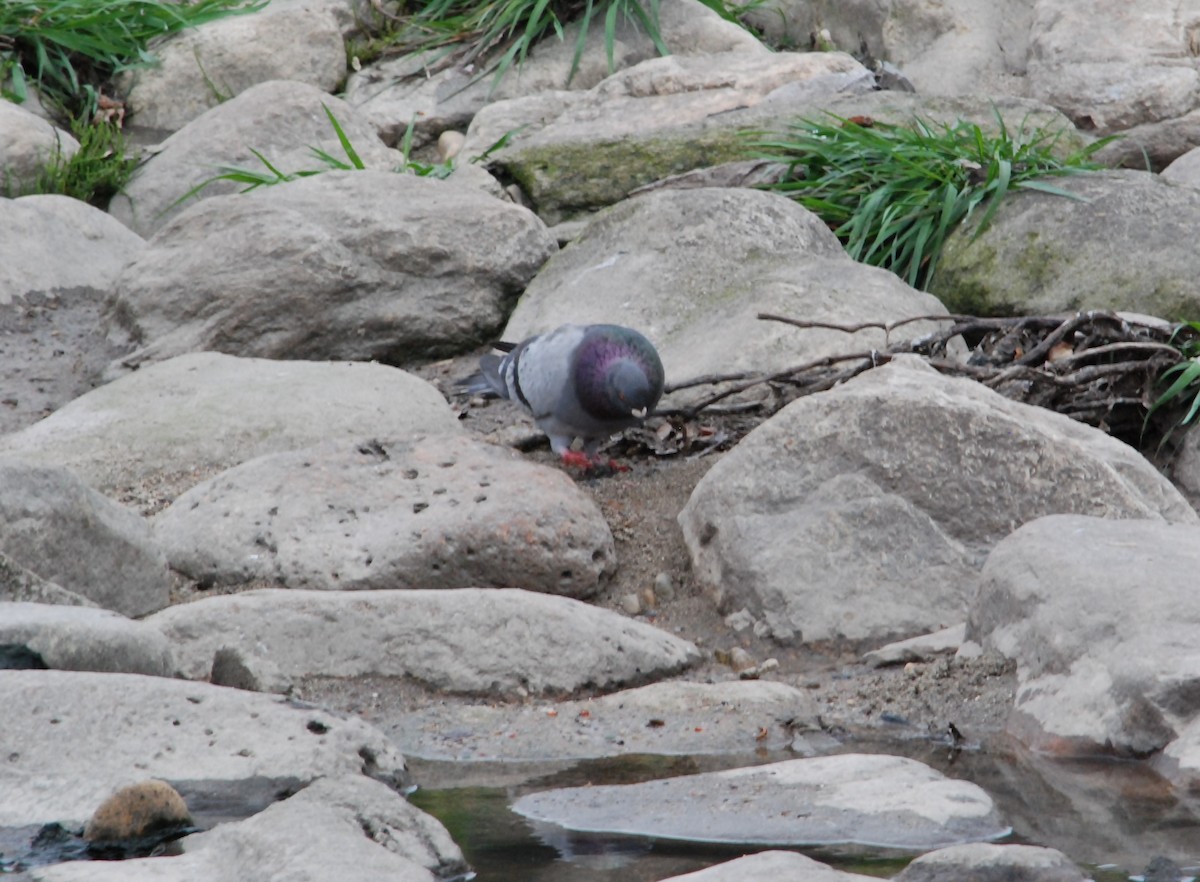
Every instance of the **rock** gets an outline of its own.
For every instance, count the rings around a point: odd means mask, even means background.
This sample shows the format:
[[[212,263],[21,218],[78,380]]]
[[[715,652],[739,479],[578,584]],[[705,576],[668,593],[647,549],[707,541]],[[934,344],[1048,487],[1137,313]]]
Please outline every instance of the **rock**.
[[[1051,179],[1052,184],[1074,195],[1076,199],[1036,192],[1015,192],[1006,197],[987,229],[977,236],[973,222],[960,225],[948,238],[930,288],[952,311],[974,314],[1051,314],[1063,311],[1102,309],[1134,311],[1172,318],[1200,313],[1200,301],[1191,282],[1200,271],[1200,257],[1176,245],[1200,220],[1200,193],[1193,188],[1172,186],[1147,171],[1115,170]]]
[[[161,230],[118,279],[111,318],[142,346],[122,364],[130,366],[206,349],[237,355],[287,359],[376,360],[393,363],[464,351],[496,332],[512,299],[557,247],[544,225],[526,210],[453,182],[379,171],[329,172],[247,194],[213,197],[193,204]]]
[[[523,62],[498,80],[490,73],[466,70],[457,65],[430,73],[429,65],[438,66],[436,54],[400,57],[376,62],[351,75],[346,84],[346,100],[360,109],[375,124],[384,140],[394,146],[400,142],[411,122],[414,146],[420,146],[450,128],[467,126],[473,117],[490,102],[555,90],[586,90],[614,72],[659,55],[658,51],[644,27],[632,17],[618,16],[611,34],[597,21],[590,26],[577,65],[575,60],[581,28],[578,22],[564,24],[561,38],[538,41]],[[694,0],[663,0],[657,7],[659,35],[672,56],[738,51],[766,55],[768,50],[747,31]]]
[[[412,441],[381,439],[341,442],[259,457],[190,488],[153,521],[155,535],[173,568],[204,584],[233,584],[268,578],[291,588],[340,589],[501,587],[518,585],[533,590],[585,598],[595,593],[617,568],[610,528],[593,500],[561,470],[529,462],[515,452],[463,436],[436,436]]]
[[[552,257],[529,285],[508,322],[502,338],[519,340],[569,321],[584,323],[619,320],[646,333],[658,348],[670,383],[714,373],[782,369],[810,358],[886,345],[883,331],[870,330],[854,335],[825,329],[800,330],[782,323],[757,320],[759,311],[833,322],[881,321],[943,312],[936,299],[910,288],[891,273],[853,262],[820,218],[783,196],[748,189],[659,190],[602,211],[571,246]],[[937,327],[933,323],[914,323],[902,332],[916,337]],[[690,218],[685,230],[679,229],[679,217]]]
[[[965,640],[966,626],[965,622],[936,632],[889,644],[865,653],[863,657],[866,662],[873,667],[902,664],[910,662],[924,662],[932,660],[937,655],[953,654],[957,652]]]
[[[1067,856],[1055,849],[1026,845],[999,845],[987,843],[970,843],[936,850],[919,856],[893,878],[893,882],[1084,882],[1087,878]]]
[[[310,446],[322,441],[379,436],[403,438],[460,433],[460,426],[443,398],[431,385],[403,371],[377,364],[288,361],[243,358],[201,351],[152,364],[78,398],[42,422],[0,440],[0,456],[15,455],[26,461],[65,465],[103,492],[125,491],[137,483],[153,480],[190,487],[209,474],[262,455]]]
[[[17,195],[35,189],[38,178],[46,168],[60,158],[69,159],[79,148],[78,141],[67,132],[59,129],[41,117],[6,99],[0,99],[0,191],[7,195]],[[11,241],[6,233],[0,236],[0,251]],[[4,274],[3,265],[8,261],[6,256],[0,263],[0,282]],[[8,289],[6,285],[0,284],[0,290]],[[0,226],[5,221],[0,216]]]
[[[799,47],[821,49],[817,35],[824,30],[828,47],[856,53],[859,58],[884,59],[904,72],[922,95],[1002,95],[1025,94],[1024,72],[1030,38],[1031,0],[1007,5],[1003,11],[981,0],[952,0],[934,5],[916,0],[901,0],[887,4],[836,4],[818,5],[798,0],[773,0],[749,12],[747,19],[774,44],[784,43]]]
[[[741,674],[756,668],[757,664],[753,656],[745,649],[739,646],[734,646],[729,653],[728,666],[736,673]]]
[[[356,718],[342,719],[319,709],[288,704],[283,698],[143,675],[52,671],[0,671],[0,694],[5,695],[5,713],[0,716],[0,739],[5,745],[6,761],[0,768],[0,785],[6,797],[0,805],[0,825],[13,826],[50,821],[79,825],[117,788],[152,777],[167,781],[189,800],[191,792],[212,792],[242,784],[270,783],[275,791],[298,786],[322,776],[366,774],[398,787],[408,780],[404,762],[381,733]]]
[[[746,158],[751,151],[740,131],[748,121],[732,111],[754,108],[774,118],[792,114],[799,103],[818,104],[844,92],[859,93],[873,89],[873,76],[850,56],[840,53],[771,53],[741,51],[653,58],[616,73],[585,92],[545,91],[535,95],[492,103],[474,115],[463,151],[468,155],[483,152],[508,132],[518,131],[503,148],[492,153],[490,161],[519,183],[541,217],[550,223],[615,203],[640,186],[690,169]]]
[[[1033,519],[996,546],[987,560],[970,615],[968,633],[1017,662],[1018,688],[1008,730],[1026,743],[1054,753],[1092,753],[1143,756],[1163,749],[1200,717],[1200,669],[1189,647],[1200,617],[1200,601],[1178,575],[1198,565],[1200,531],[1194,523],[1170,524],[1157,520],[1117,520],[1063,515]]]
[[[255,656],[238,649],[223,647],[214,652],[209,680],[213,684],[227,687],[259,692],[268,692],[286,695],[292,693],[293,685],[291,679],[283,675],[278,665],[270,660]]]
[[[179,840],[184,853],[167,859],[156,857],[122,861],[65,863],[32,871],[34,879],[44,882],[136,882],[222,878],[251,878],[265,882],[318,882],[347,875],[347,867],[353,867],[353,878],[365,882],[428,882],[461,874],[467,869],[461,852],[443,827],[383,784],[353,774],[319,779],[296,794],[243,821],[220,824],[214,829]]]
[[[437,761],[514,763],[646,754],[657,755],[733,754],[786,748],[796,730],[819,729],[818,709],[810,691],[768,681],[730,681],[711,683],[668,681],[575,701],[504,705],[493,702],[459,705],[437,700],[419,708],[401,707],[376,714],[373,719],[406,755]],[[495,732],[506,732],[506,738],[496,738]]]
[[[987,794],[974,784],[947,778],[916,760],[882,755],[844,754],[622,785],[606,785],[555,789],[524,795],[511,808],[535,824],[549,824],[580,832],[652,837],[656,839],[746,845],[762,844],[797,846],[859,843],[881,848],[923,850],[970,841],[997,839],[1008,834]]]
[[[1031,93],[1064,110],[1081,128],[1107,134],[1131,128],[1137,124],[1177,117],[1195,108],[1200,78],[1191,61],[1195,54],[1196,24],[1181,22],[1169,5],[1149,4],[1132,8],[1116,0],[1104,0],[1085,11],[1066,0],[1037,0],[1030,26],[1028,77]]]
[[[1172,184],[1200,188],[1200,148],[1193,148],[1177,158],[1161,171],[1160,178]]]
[[[5,307],[36,292],[65,302],[88,291],[106,295],[125,264],[140,252],[145,244],[141,236],[131,232],[104,212],[79,200],[62,195],[45,194],[6,200],[0,218],[0,305]],[[11,105],[0,101],[0,113]]]
[[[304,82],[331,94],[345,77],[346,55],[340,25],[330,10],[317,4],[269,4],[260,11],[217,19],[175,33],[152,48],[157,64],[133,69],[123,84],[132,121],[137,126],[174,132],[206,112],[263,82],[286,80]]]
[[[766,621],[777,639],[873,641],[926,632],[964,619],[978,569],[989,549],[1024,521],[1059,512],[1197,523],[1197,515],[1176,490],[1134,450],[1100,431],[1048,411],[1008,400],[970,380],[944,377],[918,358],[908,355],[832,389],[797,400],[749,434],[702,478],[679,518],[697,576],[726,611],[744,607]]]
[[[0,397],[0,435],[17,430],[38,420],[95,385],[106,364],[126,350],[103,336],[99,319],[104,299],[122,267],[145,245],[142,239],[101,211],[76,199],[57,195],[38,195],[4,200],[0,218],[0,358],[5,366],[5,382]],[[2,119],[8,104],[0,99],[0,132],[6,132]]]
[[[653,627],[578,601],[513,589],[463,589],[453,591],[419,590],[337,592],[267,589],[215,597],[166,610],[146,620],[168,635],[183,677],[206,678],[216,649],[229,647],[270,659],[288,677],[318,676],[351,677],[367,674],[413,678],[433,688],[456,692],[518,695],[525,691],[536,694],[565,694],[584,687],[609,690],[676,673],[696,663],[701,656],[695,645]]]
[[[155,545],[147,525],[139,516],[99,494],[66,469],[38,466],[12,459],[0,459],[0,548],[9,559],[44,578],[126,616],[140,616],[168,605],[168,576],[165,557]]]
[[[783,878],[801,879],[805,882],[864,882],[875,877],[869,877],[836,870],[811,858],[795,852],[781,851],[765,851],[717,864],[707,868],[680,876],[671,876],[662,882],[772,882]]]
[[[153,676],[171,676],[174,666],[168,641],[158,629],[109,611],[83,606],[50,605],[38,603],[0,603],[0,645],[23,646],[38,654],[48,668],[67,670],[146,674]]]
[[[70,591],[44,579],[20,565],[0,551],[0,602],[27,602],[41,604],[55,604],[98,608],[96,603],[80,594]]]
[[[167,829],[190,826],[192,822],[185,801],[174,788],[164,781],[150,779],[120,788],[98,807],[85,826],[83,836],[90,842],[110,842],[140,838]]]
[[[108,206],[115,219],[148,238],[194,202],[243,190],[246,185],[228,181],[215,181],[189,199],[183,199],[194,188],[218,175],[222,166],[266,171],[252,151],[256,150],[284,173],[325,168],[313,154],[314,147],[340,159],[345,154],[324,108],[333,114],[367,169],[390,170],[403,161],[399,153],[383,145],[372,128],[349,104],[314,86],[282,79],[258,84],[207,111],[156,146],[152,154]]]

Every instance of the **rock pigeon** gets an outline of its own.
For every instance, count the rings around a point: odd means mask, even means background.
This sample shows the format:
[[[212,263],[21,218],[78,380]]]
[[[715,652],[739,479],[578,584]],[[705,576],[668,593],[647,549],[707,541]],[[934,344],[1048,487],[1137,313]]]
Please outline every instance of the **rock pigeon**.
[[[480,359],[480,372],[465,382],[471,392],[489,392],[520,403],[531,411],[539,428],[548,436],[553,450],[569,463],[588,466],[597,465],[596,452],[600,443],[616,432],[640,423],[658,402],[664,387],[664,370],[656,349],[641,333],[626,327],[608,324],[576,325],[568,324],[516,344],[498,344],[496,348],[508,351],[504,356],[486,355]],[[583,440],[583,454],[570,450],[575,438]]]

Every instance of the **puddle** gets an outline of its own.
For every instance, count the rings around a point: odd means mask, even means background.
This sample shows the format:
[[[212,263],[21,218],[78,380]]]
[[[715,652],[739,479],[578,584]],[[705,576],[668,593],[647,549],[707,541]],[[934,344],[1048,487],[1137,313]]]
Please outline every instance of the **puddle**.
[[[753,850],[571,833],[551,825],[534,825],[509,810],[510,803],[526,793],[557,787],[636,782],[796,758],[789,752],[762,752],[749,756],[630,756],[580,762],[570,766],[506,775],[504,763],[461,764],[409,759],[414,780],[422,786],[411,800],[445,824],[477,873],[477,882],[653,882],[732,859]],[[1190,875],[1200,866],[1200,811],[1142,763],[1110,761],[1061,762],[1033,755],[1017,747],[957,752],[921,739],[910,742],[858,741],[843,745],[839,752],[891,753],[919,759],[950,777],[974,781],[990,794],[1015,833],[1003,842],[1042,845],[1059,849],[1086,869],[1097,882],[1122,882],[1144,872],[1154,859],[1168,858]],[[915,855],[840,847],[836,849],[800,849],[802,853],[846,871],[884,878],[894,876]]]

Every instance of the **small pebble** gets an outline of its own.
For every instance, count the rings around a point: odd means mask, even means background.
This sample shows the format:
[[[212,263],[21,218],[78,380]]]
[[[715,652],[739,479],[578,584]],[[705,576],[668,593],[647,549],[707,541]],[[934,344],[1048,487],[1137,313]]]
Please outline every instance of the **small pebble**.
[[[756,667],[756,663],[754,659],[747,650],[741,647],[733,647],[729,653],[729,666],[736,672],[741,673]]]
[[[437,141],[437,151],[440,161],[444,162],[457,156],[465,142],[465,135],[459,132],[452,130],[447,130],[442,132]]]
[[[641,613],[642,607],[641,602],[637,594],[632,593],[621,596],[620,603],[622,611],[631,616],[635,616]]]
[[[653,590],[662,603],[669,603],[675,599],[675,586],[670,574],[664,571],[657,574],[654,580]]]
[[[736,632],[739,632],[754,624],[754,620],[752,616],[745,608],[729,615],[725,619],[725,624]]]

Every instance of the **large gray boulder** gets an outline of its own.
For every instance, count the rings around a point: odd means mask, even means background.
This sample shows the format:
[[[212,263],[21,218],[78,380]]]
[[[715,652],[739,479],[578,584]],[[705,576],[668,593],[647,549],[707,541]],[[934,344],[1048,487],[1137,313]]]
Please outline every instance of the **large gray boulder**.
[[[56,821],[67,826],[81,825],[115,789],[151,777],[165,779],[183,794],[233,792],[238,786],[273,782],[275,789],[294,788],[324,776],[368,774],[398,788],[408,783],[405,762],[382,734],[357,718],[341,718],[319,709],[291,704],[281,698],[191,682],[132,674],[0,670],[0,694],[4,695],[5,713],[0,716],[0,739],[5,744],[6,761],[0,768],[0,786],[6,797],[0,804],[0,826],[15,826]]]
[[[1087,878],[1077,865],[1059,850],[1031,845],[1001,845],[989,843],[971,843],[939,849],[919,856],[893,878],[893,882],[960,882],[966,878],[975,882],[1087,882]]]
[[[268,81],[287,80],[304,82],[331,94],[345,77],[346,53],[339,22],[331,10],[315,3],[295,4],[270,3],[257,12],[214,20],[177,32],[153,47],[156,64],[133,69],[123,85],[132,122],[144,128],[174,131],[253,86]]]
[[[31,111],[5,99],[0,99],[0,191],[9,197],[34,190],[39,176],[52,163],[70,158],[79,148],[78,140]],[[0,237],[0,243],[5,242],[8,237]]]
[[[882,329],[852,334],[826,329],[799,330],[784,324],[757,320],[759,311],[845,324],[941,313],[945,308],[932,296],[912,289],[890,273],[852,261],[820,218],[784,196],[747,189],[702,188],[691,190],[661,190],[624,201],[598,214],[571,245],[553,256],[527,287],[504,330],[504,339],[518,340],[566,322],[617,322],[640,328],[658,347],[669,381],[676,382],[714,373],[776,370],[826,355],[885,347],[887,341]],[[903,336],[916,336],[937,328],[933,322],[918,322],[903,328]]]
[[[212,352],[196,352],[148,365],[75,399],[44,420],[17,433],[0,438],[0,456],[15,456],[25,461],[66,466],[102,492],[122,492],[145,480],[182,490],[219,471],[256,457],[338,439],[411,438],[459,434],[460,426],[441,394],[431,385],[404,371],[374,363],[290,361],[243,358]]]
[[[111,318],[142,346],[124,364],[133,365],[206,349],[237,355],[274,358],[375,360],[397,363],[469,349],[497,331],[511,302],[557,246],[543,224],[527,210],[454,182],[370,170],[327,173],[241,195],[213,197],[192,205],[163,228],[117,280]]]
[[[259,882],[319,882],[344,875],[353,866],[353,879],[367,882],[432,882],[467,870],[463,855],[439,821],[415,808],[388,786],[361,776],[338,776],[318,779],[299,792],[242,821],[220,824],[212,829],[178,840],[181,855],[106,862],[71,862],[33,870],[30,877],[41,882],[181,882],[198,879],[255,880]]]
[[[162,611],[147,621],[167,633],[182,674],[190,679],[207,677],[216,650],[226,647],[273,661],[284,675],[350,677],[367,674],[413,678],[437,689],[478,694],[565,694],[581,688],[612,689],[674,674],[700,661],[700,652],[693,644],[648,625],[578,601],[514,589],[484,589],[340,592],[269,589],[215,597]]]
[[[514,587],[578,597],[591,596],[617,569],[612,534],[594,501],[561,470],[528,462],[516,452],[463,437],[437,436],[413,442],[379,439],[339,442],[261,457],[231,469],[188,490],[154,520],[155,535],[173,568],[203,583],[229,584],[268,579],[292,588],[338,589]]]
[[[1064,311],[1104,309],[1133,311],[1175,320],[1200,314],[1200,301],[1193,283],[1200,271],[1200,256],[1193,249],[1181,246],[1200,222],[1200,192],[1191,187],[1174,186],[1147,171],[1115,170],[1049,179],[1049,183],[1072,194],[1074,198],[1030,191],[1009,193],[987,229],[978,235],[974,221],[962,225],[949,236],[930,288],[953,312],[976,314],[1051,314]]]
[[[679,876],[673,876],[661,882],[774,882],[781,879],[801,879],[805,882],[865,882],[876,877],[871,877],[840,871],[797,852],[785,851],[764,851],[714,865],[705,869]]]
[[[34,293],[66,297],[81,291],[95,291],[106,295],[122,269],[145,245],[142,237],[128,230],[103,211],[77,199],[57,194],[43,194],[5,200],[0,205],[0,307]],[[0,100],[0,108],[11,106]]]
[[[188,199],[183,198],[196,187],[220,174],[223,167],[233,167],[269,173],[252,151],[257,151],[283,173],[290,174],[305,170],[322,170],[325,166],[312,154],[315,148],[348,162],[324,109],[331,111],[366,168],[390,170],[403,160],[399,153],[385,146],[368,123],[350,105],[314,85],[277,78],[248,88],[229,100],[217,104],[159,144],[108,207],[114,217],[144,237],[151,236],[192,203],[209,198],[236,193],[247,185],[226,181],[214,181]]]
[[[988,558],[970,614],[969,634],[1017,661],[1018,689],[1008,729],[1027,744],[1058,753],[1100,753],[1142,757],[1162,750],[1200,718],[1200,665],[1193,650],[1193,636],[1200,623],[1200,603],[1191,587],[1178,577],[1200,566],[1200,530],[1194,522],[1169,524],[1159,520],[1118,520],[1062,515],[1033,519],[997,545]],[[1194,763],[1175,771],[1179,781],[1195,781],[1200,772]]]
[[[0,602],[18,602],[90,607],[95,608],[98,604],[80,594],[73,592],[42,578],[0,551]]]
[[[580,832],[614,834],[696,842],[798,846],[860,844],[881,848],[923,850],[965,842],[996,839],[1009,834],[989,796],[975,784],[949,778],[913,759],[881,755],[844,754],[663,779],[636,784],[590,786],[547,790],[520,797],[512,810],[534,822]]]
[[[1030,23],[1028,78],[1030,93],[1062,109],[1082,128],[1106,134],[1127,130],[1135,126],[1178,118],[1197,108],[1197,89],[1200,77],[1193,60],[1197,52],[1195,23],[1181,19],[1179,11],[1168,3],[1147,3],[1131,6],[1118,0],[1101,0],[1084,9],[1069,0],[1037,0]]]
[[[0,646],[24,648],[39,657],[49,669],[142,674],[167,677],[173,674],[175,667],[168,641],[161,631],[145,623],[131,620],[110,611],[80,606],[19,602],[0,602]]]
[[[578,21],[565,24],[561,39],[552,38],[539,41],[520,65],[514,65],[503,78],[458,66],[442,67],[436,53],[380,59],[347,79],[345,99],[369,118],[387,144],[397,145],[412,124],[413,144],[418,147],[448,129],[466,129],[475,114],[488,103],[553,90],[588,90],[615,71],[658,56],[658,51],[644,27],[631,16],[620,15],[610,35],[602,22],[592,22],[577,64],[575,59],[581,27]],[[748,31],[695,0],[663,0],[657,5],[659,35],[672,56],[738,51],[768,54],[769,50]]]
[[[711,683],[673,680],[620,691],[599,697],[557,702],[550,716],[545,705],[431,702],[418,707],[405,706],[377,712],[373,720],[407,756],[450,762],[538,762],[630,755],[748,754],[758,750],[781,750],[792,746],[796,733],[820,730],[819,709],[811,691],[768,680],[735,680]],[[494,738],[497,731],[506,732],[506,738]]]
[[[106,339],[100,321],[103,304],[118,273],[144,246],[143,240],[102,211],[74,198],[58,195],[33,195],[14,199],[0,199],[0,358],[4,365],[3,392],[0,396],[0,435],[23,428],[93,387],[107,364],[126,350],[120,343]],[[0,100],[0,132],[6,133],[4,118],[6,102]]]
[[[65,589],[83,595],[102,606],[128,616],[139,616],[167,606],[169,581],[166,560],[152,538],[148,525],[136,514],[97,492],[66,469],[35,465],[12,459],[0,459],[0,549],[10,560]]]
[[[588,91],[549,91],[487,105],[472,120],[463,149],[466,155],[481,153],[507,133],[514,133],[505,147],[489,158],[515,180],[541,216],[551,222],[616,203],[638,187],[681,172],[747,157],[749,148],[741,130],[754,124],[746,115],[751,109],[771,119],[793,115],[799,106],[811,107],[843,93],[858,94],[872,90],[874,77],[848,54],[836,53],[738,51],[654,58],[612,75]]]
[[[1008,400],[973,381],[944,377],[915,356],[902,356],[835,389],[798,399],[748,435],[701,479],[679,518],[697,576],[724,608],[746,607],[781,639],[872,641],[921,633],[963,621],[977,571],[991,547],[1027,520],[1058,512],[1197,524],[1197,515],[1178,492],[1133,449],[1102,432],[1052,412]]]

